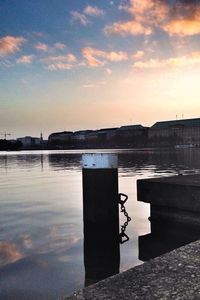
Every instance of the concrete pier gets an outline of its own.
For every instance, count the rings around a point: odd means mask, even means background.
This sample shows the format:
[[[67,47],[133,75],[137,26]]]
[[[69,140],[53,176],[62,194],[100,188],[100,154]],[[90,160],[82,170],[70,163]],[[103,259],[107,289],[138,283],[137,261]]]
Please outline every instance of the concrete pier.
[[[72,295],[64,297],[62,300],[76,300],[74,299],[83,300],[113,300],[119,299],[123,300],[138,299],[160,299],[164,300],[179,299],[187,300],[200,299],[200,256],[199,252],[200,246],[200,240],[180,248],[157,258],[153,259],[148,262],[127,271],[104,280],[85,289],[76,292]]]
[[[183,223],[187,225],[200,225],[200,175],[188,175],[184,176],[178,175],[177,176],[158,178],[139,180],[137,182],[137,191],[138,201],[149,203],[151,204],[150,220],[156,222],[156,221],[163,222],[178,222]]]

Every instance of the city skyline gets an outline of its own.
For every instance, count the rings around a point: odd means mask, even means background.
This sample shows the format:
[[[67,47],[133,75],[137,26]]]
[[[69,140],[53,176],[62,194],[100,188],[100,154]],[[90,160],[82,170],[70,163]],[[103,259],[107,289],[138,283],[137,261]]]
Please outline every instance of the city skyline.
[[[199,120],[200,118],[196,117],[192,118],[184,118],[184,117],[183,113],[179,119],[177,114],[176,117],[176,119],[166,120],[156,120],[154,123],[147,126],[141,123],[135,124],[122,124],[117,127],[112,127],[92,128],[80,128],[76,130],[64,130],[49,132],[45,138],[45,140],[48,140],[49,136],[53,135],[51,134],[56,134],[69,133],[73,134],[85,132],[96,132],[106,130],[116,130],[125,127],[129,128],[127,127],[141,126],[141,127],[150,129],[158,123],[173,122],[186,121],[195,120]],[[41,139],[41,136],[43,140],[43,132],[38,133],[37,132],[35,136],[32,136],[28,133],[23,136],[18,136],[12,137],[12,135],[10,132],[6,131],[5,131],[0,132],[0,136],[3,136],[0,139],[4,139],[9,140],[24,138],[32,138]]]
[[[2,132],[7,131],[14,137],[29,135],[35,136],[42,131],[46,139],[51,132],[67,130],[95,129],[107,127],[116,127],[128,124],[141,124],[145,126],[151,126],[158,120],[171,120],[184,114],[184,118],[198,118],[200,91],[199,79],[200,53],[199,37],[200,31],[200,8],[197,1],[183,1],[151,0],[99,1],[95,0],[81,1],[49,0],[29,2],[22,0],[15,3],[8,0],[0,3],[0,22],[1,26],[0,45],[0,85],[1,93],[0,128]]]

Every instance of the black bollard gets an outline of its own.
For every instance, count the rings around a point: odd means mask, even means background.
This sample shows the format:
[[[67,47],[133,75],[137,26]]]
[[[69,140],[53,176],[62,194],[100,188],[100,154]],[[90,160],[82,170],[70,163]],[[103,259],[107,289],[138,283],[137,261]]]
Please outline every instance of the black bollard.
[[[108,154],[85,154],[83,157],[83,217],[84,225],[84,253],[85,275],[85,284],[86,286],[112,275],[119,273],[120,256],[119,241],[119,228],[118,189],[118,180],[117,157],[116,155]]]

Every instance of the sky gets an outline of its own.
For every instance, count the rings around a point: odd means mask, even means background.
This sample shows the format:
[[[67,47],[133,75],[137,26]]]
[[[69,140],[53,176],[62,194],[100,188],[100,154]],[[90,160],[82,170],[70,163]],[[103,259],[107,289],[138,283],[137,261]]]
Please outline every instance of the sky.
[[[0,0],[0,133],[9,132],[12,138],[28,135],[39,136],[41,131],[46,139],[51,132],[68,130],[95,129],[133,124],[141,124],[145,126],[152,126],[156,121],[200,117],[200,1],[196,0],[99,0]]]

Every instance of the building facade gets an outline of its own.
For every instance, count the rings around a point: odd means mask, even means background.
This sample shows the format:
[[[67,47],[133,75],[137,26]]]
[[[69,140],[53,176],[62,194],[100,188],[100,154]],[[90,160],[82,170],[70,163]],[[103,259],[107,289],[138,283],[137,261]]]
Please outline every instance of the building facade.
[[[61,132],[58,132],[50,134],[48,140],[49,145],[69,145],[71,141],[73,134],[73,132],[69,131],[65,131]]]
[[[148,137],[149,144],[152,146],[158,146],[160,143],[160,146],[186,145],[200,146],[200,118],[196,118],[194,119],[187,119],[177,120],[158,122],[153,125],[149,130]]]
[[[41,139],[36,137],[27,136],[23,137],[17,138],[17,141],[20,141],[24,147],[35,146],[39,146],[41,143]]]

